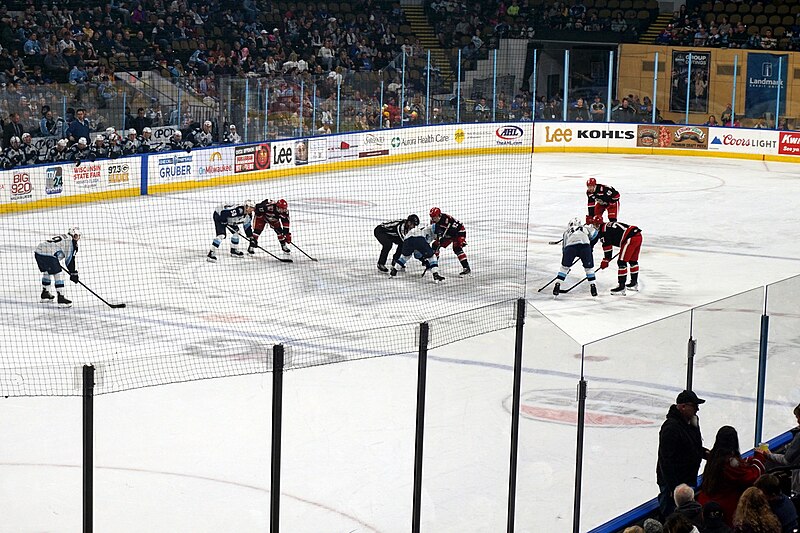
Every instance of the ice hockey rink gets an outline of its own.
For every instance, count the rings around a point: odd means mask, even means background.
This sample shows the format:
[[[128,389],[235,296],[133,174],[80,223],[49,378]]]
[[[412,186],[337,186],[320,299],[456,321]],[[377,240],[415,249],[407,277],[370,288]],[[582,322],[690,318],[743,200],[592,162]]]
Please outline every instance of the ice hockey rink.
[[[523,399],[546,394],[574,412],[581,345],[741,293],[751,302],[761,286],[800,274],[800,246],[797,242],[800,166],[718,158],[580,154],[536,154],[533,159],[526,267],[528,318],[524,348]],[[203,260],[213,236],[209,215],[222,200],[269,197],[283,185],[274,181],[85,205],[2,217],[0,292],[4,337],[15,333],[33,352],[55,334],[72,350],[113,349],[113,339],[150,335],[154,321],[225,332],[225,328],[191,303],[196,290],[219,289],[218,311],[271,325],[275,309],[262,309],[250,296],[263,275],[281,276],[265,255],[210,264]],[[260,374],[166,385],[98,396],[95,400],[95,530],[117,532],[256,532],[269,528],[271,374]],[[410,354],[315,366],[286,373],[285,382],[281,526],[289,533],[404,532],[411,526],[417,356]],[[424,532],[505,532],[514,330],[505,329],[433,349],[429,365],[422,519]],[[415,209],[422,217],[435,199],[423,195],[392,206],[387,196],[367,197],[357,186],[359,170],[337,174],[342,196],[328,197],[325,205],[309,201],[302,180],[292,178],[290,202],[295,237],[320,263],[303,262],[296,252],[293,268],[317,269],[326,286],[346,294],[354,283],[375,284],[374,300],[353,302],[353,308],[323,312],[314,291],[287,292],[287,305],[311,309],[320,329],[339,315],[350,320],[377,307],[386,324],[414,314],[414,306],[436,306],[440,290],[458,290],[469,308],[492,286],[498,266],[504,259],[504,228],[492,236],[491,213],[505,209],[503,186],[471,213],[452,213],[467,225],[473,276],[458,280],[458,265],[449,249],[443,252],[442,269],[448,279],[439,286],[410,274],[394,281],[374,269],[379,248],[371,233],[376,224]],[[666,321],[657,343],[652,330],[633,330],[622,343],[600,344],[585,372],[589,386],[622,394],[651,416],[649,423],[593,430],[587,435],[581,530],[586,531],[655,496],[655,460],[658,425],[684,382],[678,373],[659,374],[651,366],[685,357],[686,329]],[[0,533],[77,531],[81,524],[81,399],[74,397],[1,398]],[[598,274],[599,297],[591,297],[586,283],[554,300],[549,288],[536,292],[557,274],[561,247],[552,245],[572,217],[585,215],[585,180],[590,176],[622,192],[619,220],[643,228],[640,291],[620,298],[608,292],[616,283],[613,267]],[[569,418],[521,418],[517,514],[517,532],[571,532],[577,427]],[[68,282],[73,309],[40,309],[38,275],[31,254],[38,241],[75,223],[83,227],[79,264],[82,280],[111,300],[127,302],[126,310],[111,310]],[[729,372],[716,374],[713,390],[698,382],[697,393],[708,400],[699,413],[707,446],[731,410],[749,409],[754,399],[733,385],[742,377]],[[451,195],[471,194],[459,185],[459,176],[476,171],[473,160],[443,159],[436,179],[451,180]],[[338,246],[316,247],[313,228],[329,227],[344,205],[349,221]],[[796,376],[786,376],[791,390],[769,402],[786,411],[785,429],[794,423],[790,411],[800,400]],[[124,332],[104,332],[100,327],[112,313],[131,313]],[[716,352],[729,353],[742,348],[741,338],[717,339]],[[110,267],[97,250],[116,247],[125,264]],[[276,342],[308,324],[286,324],[279,335],[265,333],[262,342]],[[324,274],[329,261],[349,262],[350,276]],[[602,465],[604,456],[623,457],[632,474]],[[80,329],[94,327],[112,340],[90,343]],[[178,348],[190,341],[176,334],[158,341]],[[786,352],[796,358],[800,341],[794,336]],[[151,303],[154,282],[163,301],[174,305]],[[566,282],[580,281],[584,272],[576,267]],[[434,163],[417,166],[418,175]]]

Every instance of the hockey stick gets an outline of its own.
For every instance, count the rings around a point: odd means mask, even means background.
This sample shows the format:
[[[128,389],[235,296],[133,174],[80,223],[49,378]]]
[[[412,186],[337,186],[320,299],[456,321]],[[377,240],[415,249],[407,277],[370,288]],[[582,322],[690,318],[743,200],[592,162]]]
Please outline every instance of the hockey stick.
[[[560,294],[567,293],[588,279],[588,276],[582,279],[571,286],[569,288],[562,290],[559,291]],[[620,254],[616,253],[609,261],[609,262],[614,259]],[[596,273],[600,270],[599,268],[595,270],[595,274]]]
[[[293,260],[290,258],[282,258],[276,255],[262,247],[258,244],[256,244],[256,248],[260,249],[272,257],[282,262],[289,263],[293,263]],[[252,244],[251,240],[237,231],[235,231],[232,227],[228,226],[228,229],[233,233]]]
[[[313,257],[308,254],[293,242],[291,244],[304,255],[308,258],[314,262],[318,262],[318,259]]]
[[[546,284],[537,290],[537,292],[540,292],[546,288],[558,279],[558,275],[552,279]],[[579,258],[576,258],[573,262],[571,266],[574,266],[579,260]]]
[[[123,308],[127,307],[125,303],[111,304],[83,283],[82,281],[78,280],[78,284],[82,286],[86,289],[92,294],[108,306],[114,309]]]
[[[559,244],[563,242],[563,238],[556,241],[548,241],[548,244],[551,245],[555,245]]]

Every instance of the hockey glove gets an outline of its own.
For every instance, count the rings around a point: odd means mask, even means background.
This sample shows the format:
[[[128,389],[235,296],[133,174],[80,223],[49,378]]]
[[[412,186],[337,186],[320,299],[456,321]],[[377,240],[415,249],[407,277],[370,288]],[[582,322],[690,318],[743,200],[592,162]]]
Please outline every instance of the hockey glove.
[[[76,159],[75,162],[75,167],[80,166],[82,161],[80,159]]]
[[[467,245],[465,237],[461,236],[460,236],[456,238],[455,244],[460,247],[463,247]]]
[[[70,274],[70,280],[74,283],[78,283],[79,281],[79,276],[77,272],[74,272]]]
[[[606,269],[609,265],[609,260],[605,258],[601,261],[600,268],[600,270]]]

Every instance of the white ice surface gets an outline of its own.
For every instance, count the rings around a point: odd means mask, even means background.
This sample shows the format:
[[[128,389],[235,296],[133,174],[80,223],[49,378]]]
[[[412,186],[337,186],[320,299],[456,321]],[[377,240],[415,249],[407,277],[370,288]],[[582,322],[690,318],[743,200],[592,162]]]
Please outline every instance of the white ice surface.
[[[732,423],[746,436],[752,419],[761,286],[800,273],[800,246],[796,241],[800,172],[795,165],[714,159],[552,154],[534,156],[527,270],[528,314],[524,346],[523,401],[535,411],[550,407],[550,422],[521,418],[517,532],[571,532],[576,433],[568,414],[576,410],[575,391],[581,372],[581,344],[587,344],[584,373],[599,415],[620,414],[622,421],[590,426],[586,433],[581,529],[585,531],[655,495],[654,464],[659,421],[684,381],[688,317],[681,315],[606,341],[592,342],[750,289],[754,291],[696,312],[698,347],[694,389],[709,400],[700,413],[707,442],[722,423]],[[247,258],[232,275],[229,256],[212,266],[202,260],[210,239],[203,226],[217,199],[248,197],[264,185],[249,185],[4,217],[0,298],[5,309],[4,339],[15,332],[14,349],[43,347],[55,333],[82,350],[113,350],[120,338],[128,340],[136,355],[181,348],[185,328],[202,328],[213,339],[223,338],[238,320],[252,320],[242,308],[264,273],[265,263]],[[155,386],[95,398],[95,531],[174,532],[264,531],[268,526],[271,374]],[[398,356],[313,367],[288,373],[285,380],[282,528],[289,532],[408,532],[411,520],[417,358]],[[433,532],[499,532],[505,529],[514,332],[506,329],[433,350],[428,379],[422,529]],[[77,531],[81,523],[81,401],[75,398],[8,398],[0,402],[0,424],[4,435],[0,460],[0,532]],[[611,269],[599,274],[600,297],[592,299],[585,284],[556,300],[538,289],[556,274],[561,249],[546,242],[558,238],[566,221],[585,212],[584,180],[591,176],[622,191],[620,220],[643,228],[640,292],[620,299],[607,294],[615,282]],[[359,197],[357,186],[340,191],[339,199],[369,202],[368,213],[357,215],[341,250],[316,249],[311,224],[325,224],[317,207],[295,202],[296,235],[305,233],[304,249],[320,256],[320,263],[292,265],[319,273],[326,284],[287,295],[286,305],[312,308],[364,279],[375,284],[377,248],[370,231],[386,210],[425,212],[435,190],[390,207],[385,197]],[[131,324],[102,340],[74,333],[76,327],[102,329],[111,311],[69,283],[76,306],[66,314],[35,308],[38,288],[29,250],[56,228],[78,222],[87,234],[79,257],[83,280],[110,299],[128,301]],[[467,249],[475,271],[472,280],[448,280],[448,284],[463,283],[464,309],[483,295],[514,295],[514,280],[502,279],[501,289],[491,287],[492,271],[503,259],[503,240],[489,238],[491,211],[504,209],[501,189],[481,213],[458,214],[475,236]],[[797,300],[787,297],[772,325],[781,339],[770,362],[785,372],[771,379],[770,428],[788,427],[800,395],[797,385]],[[438,303],[429,286],[408,277],[388,291],[404,300],[396,307],[379,294],[366,304],[388,309],[384,322],[415,318],[413,306]],[[303,324],[282,323],[249,340],[264,345],[303,334]],[[111,273],[96,250],[133,244],[131,262]],[[352,250],[352,278],[324,270],[326,260],[339,260]],[[446,161],[449,176],[474,171],[474,164],[455,159]],[[213,291],[227,294],[214,300],[213,313],[191,303]],[[158,206],[161,217],[143,221],[129,213]],[[448,251],[442,269],[453,278],[457,265]],[[163,282],[161,299],[153,303],[152,280]],[[317,312],[317,327],[324,332],[331,315]],[[357,321],[363,301],[341,314]],[[19,355],[3,349],[3,367]],[[577,268],[567,281],[583,277]]]

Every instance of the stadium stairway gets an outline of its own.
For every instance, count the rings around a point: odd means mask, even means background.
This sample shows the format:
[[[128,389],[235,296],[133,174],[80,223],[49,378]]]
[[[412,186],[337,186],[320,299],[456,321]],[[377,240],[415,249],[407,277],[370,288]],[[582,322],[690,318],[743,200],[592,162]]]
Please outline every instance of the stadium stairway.
[[[452,79],[452,69],[446,52],[441,46],[437,39],[433,28],[428,21],[422,5],[415,5],[403,4],[403,10],[409,25],[425,50],[430,50],[431,54],[431,61],[434,67],[438,68],[441,75],[441,79],[445,80]]]
[[[653,44],[657,36],[665,29],[672,19],[672,13],[661,13],[656,18],[648,27],[647,30],[640,35],[638,41],[639,44]]]

